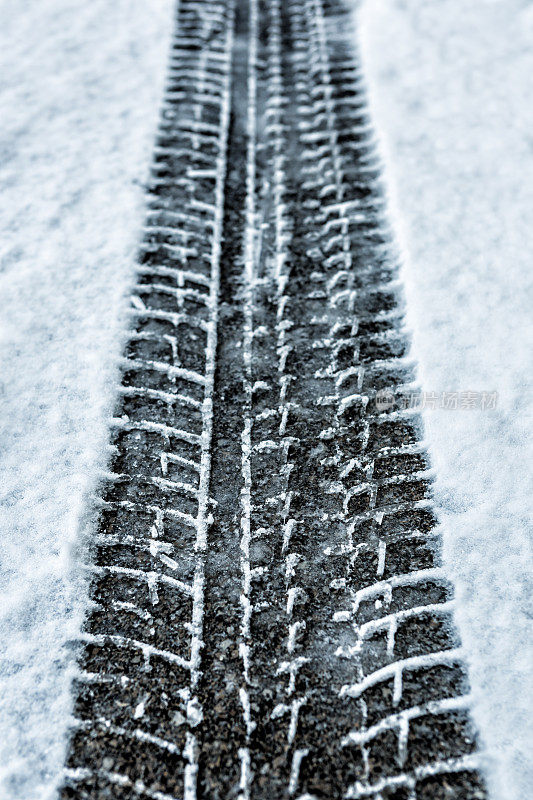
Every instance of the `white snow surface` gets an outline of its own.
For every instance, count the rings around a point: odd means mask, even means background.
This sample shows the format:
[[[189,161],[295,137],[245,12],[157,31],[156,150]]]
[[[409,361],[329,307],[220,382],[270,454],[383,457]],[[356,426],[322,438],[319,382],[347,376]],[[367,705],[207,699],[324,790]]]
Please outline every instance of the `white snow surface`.
[[[65,644],[78,631],[86,601],[85,582],[71,567],[70,550],[82,527],[87,497],[105,450],[106,418],[111,409],[116,358],[120,352],[124,295],[133,275],[136,245],[142,223],[143,182],[147,175],[173,22],[171,0],[24,0],[0,0],[0,115],[2,119],[0,134],[0,407],[0,799],[5,800],[40,800],[53,796],[64,755],[66,728],[71,708],[68,687],[72,661]]]
[[[499,399],[496,411],[424,411],[426,436],[436,473],[436,498],[444,541],[445,565],[454,582],[459,603],[456,618],[468,656],[474,699],[473,713],[486,751],[486,772],[492,800],[522,800],[533,795],[531,610],[528,606],[532,568],[529,534],[533,499],[530,377],[532,372],[533,132],[533,3],[529,0],[365,0],[358,9],[359,37],[371,104],[385,165],[389,198],[401,252],[407,311],[422,388],[428,392],[498,390]]]

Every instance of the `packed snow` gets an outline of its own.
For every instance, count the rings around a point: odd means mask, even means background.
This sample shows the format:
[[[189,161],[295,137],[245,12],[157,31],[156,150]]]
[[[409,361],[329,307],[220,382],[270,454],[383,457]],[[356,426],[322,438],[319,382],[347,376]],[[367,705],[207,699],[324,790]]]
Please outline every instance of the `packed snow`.
[[[450,410],[424,410],[426,436],[437,473],[436,494],[445,546],[445,565],[455,583],[459,606],[456,619],[469,657],[475,717],[486,752],[489,789],[493,800],[520,800],[533,796],[532,657],[529,597],[532,565],[528,531],[532,512],[531,381],[533,343],[531,335],[533,226],[533,105],[531,101],[531,76],[533,72],[533,3],[529,0],[431,0],[367,0],[358,8],[359,36],[371,103],[386,166],[387,184],[401,250],[407,302],[407,317],[424,392],[444,392],[498,392],[497,408],[488,410]]]
[[[63,759],[70,702],[67,682],[72,660],[66,643],[78,630],[85,600],[84,579],[70,569],[69,549],[82,525],[86,499],[104,450],[106,417],[111,403],[115,356],[119,355],[122,299],[133,272],[135,249],[142,221],[143,188],[157,119],[172,26],[172,0],[91,0],[27,0],[0,0],[0,55],[2,82],[0,93],[0,186],[1,296],[0,349],[0,490],[1,550],[0,583],[0,797],[4,800],[42,800],[53,795]]]

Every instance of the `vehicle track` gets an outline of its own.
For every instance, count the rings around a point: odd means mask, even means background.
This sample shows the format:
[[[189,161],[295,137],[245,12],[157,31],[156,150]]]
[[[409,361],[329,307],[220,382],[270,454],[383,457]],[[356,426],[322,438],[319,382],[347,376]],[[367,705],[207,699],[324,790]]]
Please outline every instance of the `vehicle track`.
[[[73,725],[61,798],[186,798],[257,800],[363,798],[379,800],[480,800],[486,797],[475,734],[469,716],[469,690],[462,654],[452,622],[453,596],[441,570],[431,495],[431,474],[417,414],[402,401],[416,386],[402,319],[402,299],[361,72],[346,10],[339,0],[182,0],[178,5],[165,102],[155,148],[146,225],[132,301],[132,326],[124,356],[120,399],[112,427],[109,467],[101,488],[99,520],[90,562],[92,601],[81,640]],[[382,409],[377,392],[392,390],[394,406]]]

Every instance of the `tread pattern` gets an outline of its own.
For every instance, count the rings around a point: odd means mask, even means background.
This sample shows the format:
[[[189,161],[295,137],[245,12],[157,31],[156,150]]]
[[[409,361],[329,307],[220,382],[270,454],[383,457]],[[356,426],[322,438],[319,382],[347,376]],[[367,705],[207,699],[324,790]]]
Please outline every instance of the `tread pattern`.
[[[109,472],[103,484],[99,525],[90,565],[93,602],[81,643],[73,729],[61,797],[66,798],[267,799],[482,800],[486,797],[476,736],[470,720],[468,679],[452,618],[454,600],[441,568],[431,495],[431,469],[424,448],[420,418],[401,401],[415,388],[415,371],[402,321],[402,299],[359,61],[341,0],[183,0],[178,5],[167,92],[154,155],[148,214],[132,306],[132,328],[125,351],[119,408],[113,423]],[[393,391],[395,404],[383,411],[376,393]]]
[[[159,128],[148,198],[148,215],[131,312],[133,328],[124,355],[120,405],[113,426],[111,445],[112,472],[103,487],[100,525],[93,556],[93,606],[86,625],[75,709],[79,721],[73,736],[67,768],[66,796],[102,796],[195,797],[198,765],[197,728],[203,714],[198,696],[204,613],[205,556],[211,508],[209,487],[220,264],[233,39],[233,8],[231,3],[184,0],[177,8],[177,34],[172,44],[166,100]]]

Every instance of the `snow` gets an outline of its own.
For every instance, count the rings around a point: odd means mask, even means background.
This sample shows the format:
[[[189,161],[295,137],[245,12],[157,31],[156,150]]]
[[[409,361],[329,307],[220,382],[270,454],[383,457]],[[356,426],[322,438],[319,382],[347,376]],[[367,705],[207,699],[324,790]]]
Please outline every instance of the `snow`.
[[[0,798],[9,800],[53,797],[64,755],[66,727],[71,708],[68,688],[72,657],[65,645],[78,632],[86,602],[84,577],[72,569],[71,548],[80,538],[87,498],[103,457],[122,327],[122,300],[133,270],[135,247],[142,221],[142,187],[150,152],[169,41],[172,0],[91,0],[0,0],[1,129],[0,136],[0,299],[0,475]],[[446,568],[455,582],[459,605],[457,619],[470,662],[475,716],[489,757],[488,776],[493,799],[516,800],[530,796],[533,782],[528,743],[533,735],[527,688],[533,657],[528,641],[527,579],[532,570],[527,533],[533,491],[527,472],[533,456],[528,439],[532,416],[528,385],[531,366],[528,313],[533,301],[529,262],[533,248],[532,107],[528,83],[533,72],[533,4],[528,0],[432,0],[366,0],[361,10],[363,56],[386,163],[391,204],[403,253],[408,317],[424,390],[499,391],[496,411],[425,411],[426,435],[437,474],[436,495],[444,535]]]
[[[490,796],[496,800],[520,800],[533,794],[531,673],[533,658],[528,597],[532,563],[528,533],[531,518],[533,490],[528,468],[532,464],[530,379],[532,345],[530,311],[533,304],[531,257],[533,250],[533,110],[530,81],[533,70],[533,5],[530,0],[432,0],[366,0],[359,9],[359,37],[373,114],[385,163],[389,197],[401,251],[409,323],[423,391],[498,391],[496,410],[424,410],[426,437],[437,474],[436,498],[444,541],[445,566],[455,584],[458,601],[457,621],[468,656],[474,698],[473,713],[485,748]]]
[[[155,129],[172,26],[172,0],[94,0],[0,1],[1,30],[0,151],[1,320],[0,325],[0,519],[1,523],[0,590],[0,798],[9,800],[53,797],[64,755],[66,727],[71,708],[68,688],[72,659],[66,644],[79,628],[86,600],[84,578],[71,567],[70,551],[82,528],[87,496],[103,458],[107,416],[111,409],[116,358],[120,352],[123,297],[133,272],[135,249],[142,223],[142,190]]]

